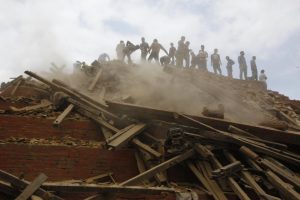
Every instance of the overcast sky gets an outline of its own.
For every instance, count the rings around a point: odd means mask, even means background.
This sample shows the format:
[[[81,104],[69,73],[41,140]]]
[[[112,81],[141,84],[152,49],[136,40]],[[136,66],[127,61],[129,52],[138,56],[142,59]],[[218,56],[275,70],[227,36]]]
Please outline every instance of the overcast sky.
[[[236,62],[240,51],[244,49],[248,64],[253,55],[257,55],[257,64],[260,69],[265,69],[268,77],[268,85],[270,89],[278,91],[294,99],[300,99],[300,0],[178,0],[28,0],[0,0],[0,56],[1,60],[0,75],[0,81],[8,81],[10,77],[15,77],[21,74],[27,69],[37,72],[49,70],[49,63],[53,61],[59,65],[66,64],[71,72],[73,62],[77,60],[91,62],[102,52],[107,52],[113,59],[115,56],[115,46],[121,40],[130,40],[134,43],[140,43],[140,37],[144,36],[149,43],[156,37],[163,46],[169,48],[170,41],[176,43],[183,34],[191,43],[191,47],[194,51],[198,51],[201,44],[205,45],[209,54],[217,47],[225,64],[225,55],[231,56]],[[234,65],[234,73],[237,78],[238,66]],[[134,57],[138,60],[139,52],[135,52]],[[224,73],[226,66],[222,66]]]

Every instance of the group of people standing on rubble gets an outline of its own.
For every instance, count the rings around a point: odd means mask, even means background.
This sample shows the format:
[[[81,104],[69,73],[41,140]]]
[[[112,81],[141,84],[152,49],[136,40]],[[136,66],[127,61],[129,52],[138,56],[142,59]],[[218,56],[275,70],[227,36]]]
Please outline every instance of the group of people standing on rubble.
[[[124,61],[127,56],[128,63],[132,63],[131,56],[132,53],[140,48],[141,54],[141,61],[146,63],[146,61],[150,62],[154,59],[156,63],[160,63],[165,66],[170,64],[180,68],[193,69],[197,69],[205,71],[208,71],[207,67],[208,55],[207,51],[205,51],[205,46],[201,44],[201,48],[197,54],[193,52],[190,48],[190,42],[186,40],[185,36],[182,36],[178,43],[177,50],[173,43],[170,43],[170,47],[168,52],[155,38],[150,46],[146,41],[144,37],[141,38],[141,45],[135,45],[129,41],[125,44],[124,41],[120,41],[116,48],[117,56],[118,60]],[[247,64],[244,51],[241,51],[238,57],[238,61],[240,73],[240,79],[251,80],[258,80],[266,83],[267,78],[262,69],[259,77],[256,62],[256,56],[253,56],[250,62],[252,76],[250,77],[247,76]],[[221,66],[222,64],[220,54],[218,53],[218,49],[214,49],[214,53],[210,57],[211,63],[214,73],[222,75],[222,71]],[[226,63],[227,74],[229,78],[233,78],[233,65],[236,63],[228,56],[226,56],[227,65]],[[163,50],[166,54],[165,56],[159,57],[160,50]]]

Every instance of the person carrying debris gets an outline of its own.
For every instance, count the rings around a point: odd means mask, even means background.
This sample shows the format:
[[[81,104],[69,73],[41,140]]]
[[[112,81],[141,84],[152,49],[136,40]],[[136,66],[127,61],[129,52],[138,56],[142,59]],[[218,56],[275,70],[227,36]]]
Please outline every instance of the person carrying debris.
[[[220,56],[218,53],[218,49],[214,49],[214,53],[211,56],[211,64],[213,68],[215,74],[218,74],[218,71],[221,76],[222,74],[222,72],[220,66],[222,65],[221,61]]]
[[[175,65],[175,58],[176,48],[175,48],[173,43],[170,43],[169,54],[169,56],[171,60],[171,64],[174,65]]]
[[[247,79],[247,67],[246,60],[244,56],[245,55],[244,51],[241,51],[240,54],[240,56],[238,56],[238,60],[240,72],[240,78],[242,81],[243,77],[243,75],[246,81]]]
[[[121,40],[119,44],[118,44],[116,48],[117,58],[118,60],[123,61],[124,59],[124,55],[123,51],[125,47],[124,41]]]
[[[265,74],[265,70],[261,70],[259,77],[259,81],[263,82],[265,89],[267,89],[267,82],[266,84],[267,76]]]
[[[199,50],[198,57],[199,55],[199,59],[200,69],[203,70],[207,71],[207,63],[208,53],[203,49],[205,49],[204,45],[201,45],[201,50]]]
[[[185,67],[188,68],[190,67],[190,51],[189,47],[190,43],[188,40],[186,43],[185,41],[184,50],[184,55]]]
[[[142,36],[141,41],[142,41],[140,45],[141,55],[141,61],[143,61],[143,63],[146,59],[148,53],[149,47],[149,45],[146,41],[145,43],[145,38],[143,37]]]
[[[185,50],[185,36],[181,36],[181,38],[178,42],[178,47],[176,53],[176,66],[179,67],[183,67],[183,62]]]
[[[232,67],[235,63],[231,58],[230,60],[229,56],[226,56],[227,63],[226,67],[228,76],[229,78],[233,78],[232,71],[233,73],[233,68]]]
[[[258,75],[256,61],[256,56],[253,56],[251,61],[250,62],[251,69],[252,73],[252,80],[256,80],[257,82],[258,78]]]
[[[131,55],[133,52],[140,48],[140,46],[139,45],[135,45],[129,41],[127,41],[125,48],[123,50],[124,55],[123,62],[126,55],[127,56],[128,62],[128,64],[132,64]]]
[[[154,58],[157,64],[159,63],[159,53],[161,49],[168,55],[168,53],[164,47],[159,43],[158,44],[158,40],[156,39],[154,39],[153,42],[150,47],[148,51],[149,53],[151,50],[150,56],[149,54],[148,61],[150,61],[151,62],[153,58]]]

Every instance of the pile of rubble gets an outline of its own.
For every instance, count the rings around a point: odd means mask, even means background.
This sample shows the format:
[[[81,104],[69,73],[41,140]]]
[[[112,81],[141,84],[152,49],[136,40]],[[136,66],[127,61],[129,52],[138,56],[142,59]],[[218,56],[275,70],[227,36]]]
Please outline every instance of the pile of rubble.
[[[87,77],[83,74],[74,73],[72,78],[62,81],[55,79],[51,81],[30,71],[24,73],[44,84],[41,84],[29,79],[17,79],[2,89],[12,96],[24,84],[29,84],[33,81],[38,90],[42,90],[41,94],[37,93],[34,99],[3,97],[1,101],[22,104],[17,107],[8,106],[0,108],[2,114],[47,116],[53,118],[53,126],[63,126],[63,122],[67,117],[88,118],[98,124],[105,139],[105,143],[75,140],[67,136],[62,140],[53,139],[49,140],[41,139],[11,138],[0,141],[0,143],[15,143],[42,144],[61,143],[72,146],[87,145],[96,148],[106,148],[112,151],[127,148],[134,148],[139,174],[125,181],[117,183],[110,175],[110,183],[102,183],[84,180],[57,182],[45,182],[47,178],[43,173],[31,183],[0,170],[1,191],[21,199],[21,196],[29,197],[33,194],[43,198],[46,193],[54,199],[63,199],[57,196],[61,191],[78,192],[96,192],[89,199],[99,199],[106,195],[103,199],[113,199],[116,192],[133,193],[139,191],[145,193],[177,193],[177,199],[198,199],[200,193],[205,195],[207,199],[225,200],[230,199],[300,199],[300,180],[299,173],[300,159],[299,150],[300,140],[299,107],[289,105],[288,100],[282,101],[280,95],[270,91],[265,91],[259,82],[234,80],[197,71],[183,71],[179,69],[166,68],[153,77],[145,78],[138,66],[125,66],[121,63],[113,61],[98,70],[94,77]],[[195,177],[184,183],[171,181],[172,177],[167,177],[166,170],[179,164]],[[52,98],[44,98],[46,93]]]

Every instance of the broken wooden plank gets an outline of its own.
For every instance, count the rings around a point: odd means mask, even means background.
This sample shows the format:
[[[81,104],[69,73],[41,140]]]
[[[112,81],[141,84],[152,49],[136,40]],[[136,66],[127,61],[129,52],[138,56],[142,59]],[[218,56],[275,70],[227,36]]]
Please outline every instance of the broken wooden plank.
[[[216,133],[216,134],[226,138],[233,143],[234,143],[240,146],[245,146],[253,148],[257,152],[258,152],[277,158],[294,165],[300,165],[300,156],[297,154],[282,150],[279,150],[275,148],[271,147],[268,146],[264,144],[241,136],[235,135],[232,134],[224,131],[219,130],[213,127],[202,122],[196,120],[188,116],[181,114],[177,114],[179,115],[186,119],[203,128],[207,129]]]
[[[145,163],[146,169],[149,169],[154,167],[158,164],[153,160],[155,158],[147,152],[142,149],[140,149],[138,148],[139,155],[140,155],[144,163]],[[159,185],[161,185],[167,182],[167,178],[166,173],[162,171],[163,172],[159,172],[154,175],[154,178]],[[147,181],[149,180],[145,180],[143,181]],[[158,161],[160,160],[155,160]]]
[[[218,166],[219,168],[214,170],[213,172],[212,170],[212,177],[214,178],[227,177],[232,175],[232,174],[237,172],[241,170],[242,168],[241,162],[240,161],[236,161],[234,162],[233,162],[227,165],[223,166]]]
[[[19,189],[23,189],[29,185],[29,182],[24,180],[21,180],[17,177],[2,170],[0,170],[0,180],[2,180],[9,183],[14,186],[15,186]],[[33,193],[37,196],[51,200],[63,200],[63,199],[46,191],[46,190],[39,188]]]
[[[109,138],[113,136],[113,132],[110,130],[102,126],[101,127],[101,131],[105,139],[106,140],[110,139]]]
[[[187,159],[194,155],[194,150],[188,150],[188,151],[183,153],[168,160],[162,163],[161,163],[154,167],[128,180],[123,182],[120,184],[121,186],[132,185],[137,183],[141,181],[149,178],[154,176],[157,173],[165,170]]]
[[[104,103],[97,101],[90,97],[69,86],[65,83],[59,80],[55,79],[53,79],[52,82],[53,83],[70,91],[77,96],[94,104],[101,107],[106,108],[107,108],[107,105]]]
[[[265,198],[263,199],[277,200],[281,200],[280,198],[272,196],[266,193],[261,187],[255,180],[252,175],[251,175],[249,171],[243,170],[241,172],[242,176],[246,181],[248,185],[252,187],[253,191],[254,190],[258,197]],[[238,160],[230,153],[226,151],[224,151],[224,154],[226,157],[230,162],[234,162]]]
[[[144,143],[142,143],[139,139],[135,138],[130,141],[136,146],[139,148],[143,149],[144,150],[150,154],[157,158],[161,158],[162,156],[162,154],[152,148],[148,145]]]
[[[80,102],[88,106],[93,109],[100,111],[105,115],[109,117],[114,119],[118,119],[118,116],[117,116],[106,109],[107,107],[104,105],[100,105],[100,103],[73,89],[68,88],[64,86],[59,85],[53,82],[51,82],[44,78],[30,71],[25,71],[24,73],[42,82],[50,87],[55,90],[58,91],[64,92],[66,94]]]
[[[212,169],[210,165],[207,161],[201,161],[197,160],[196,163],[197,168],[202,171],[202,172],[204,176],[207,181],[207,182],[210,186],[212,191],[214,192],[217,197],[217,199],[222,200],[227,200],[227,198],[222,190],[216,181],[210,178],[211,177],[211,173]]]
[[[280,179],[276,174],[269,170],[267,170],[266,173],[266,175],[268,179],[278,190],[282,192],[286,199],[293,200],[299,200],[300,198],[300,194],[295,190],[291,186]]]
[[[31,106],[28,106],[20,108],[16,108],[12,106],[10,106],[10,109],[14,112],[26,112],[39,109],[47,107],[51,105],[52,105],[52,103],[46,99],[42,99],[40,104],[35,105]]]
[[[42,184],[42,183],[46,181],[48,177],[44,174],[42,173],[37,177],[28,185],[27,186],[22,192],[15,200],[26,200],[32,196],[35,192]]]
[[[253,160],[260,166],[267,169],[271,170],[282,178],[288,182],[292,184],[297,188],[300,189],[300,178],[296,175],[289,172],[287,172],[287,170],[281,167],[280,167],[272,162],[269,161],[269,160],[262,158],[250,149],[244,146],[243,145],[240,149],[241,152],[248,157]]]
[[[248,124],[229,121],[220,119],[212,118],[201,116],[196,116],[186,115],[193,118],[206,124],[217,128],[223,131],[227,131],[229,126],[232,125],[236,127],[249,132],[256,136],[266,140],[276,141],[282,143],[291,144],[295,144],[300,145],[300,133],[292,131],[282,131],[262,126],[256,126]],[[121,103],[110,101],[106,101],[106,102],[111,110],[132,117],[136,117],[142,120],[153,120],[153,119],[172,122],[176,122],[188,126],[195,125],[188,120],[171,111],[161,110],[153,108],[142,106],[125,103]]]
[[[88,88],[89,91],[93,91],[102,73],[103,69],[101,68],[100,68],[96,76],[93,80],[89,87]]]
[[[84,116],[85,116],[91,119],[100,125],[103,126],[108,129],[116,133],[117,132],[120,130],[118,129],[112,125],[101,118],[101,117],[94,114],[88,111],[81,108],[75,107],[76,111],[83,115]]]
[[[202,173],[198,170],[194,164],[188,161],[187,164],[189,168],[193,173],[196,177],[202,184],[210,193],[213,197],[214,199],[218,200],[219,198],[218,196],[211,187],[211,186],[206,179]]]
[[[140,133],[146,128],[146,124],[140,123],[138,124],[136,124],[128,130],[120,134],[116,133],[117,136],[112,139],[110,139],[107,145],[113,148],[117,149],[121,148],[127,144],[131,139]]]
[[[174,189],[166,187],[149,187],[133,186],[111,185],[88,184],[80,183],[76,184],[62,183],[55,183],[47,182],[42,185],[42,187],[49,191],[64,192],[76,193],[81,192],[92,193],[90,192],[105,193],[112,193],[133,194],[160,194],[164,192],[174,193]]]
[[[239,134],[239,135],[248,137],[253,138],[260,138],[248,132],[236,127],[232,125],[229,125],[228,130],[229,131],[232,133]]]
[[[74,106],[73,104],[69,104],[67,108],[59,115],[53,123],[54,126],[59,126],[60,124],[69,113],[73,110]]]
[[[194,147],[197,152],[198,153],[204,158],[209,160],[213,163],[215,167],[220,169],[223,168],[222,164],[219,162],[215,156],[209,149],[202,145],[198,144],[197,143]],[[250,200],[249,196],[246,193],[239,185],[231,175],[232,174],[227,174],[227,176],[226,177],[230,187],[241,200]],[[226,167],[225,170],[226,172]],[[237,160],[236,162],[238,162]],[[232,163],[234,163],[233,161]]]

